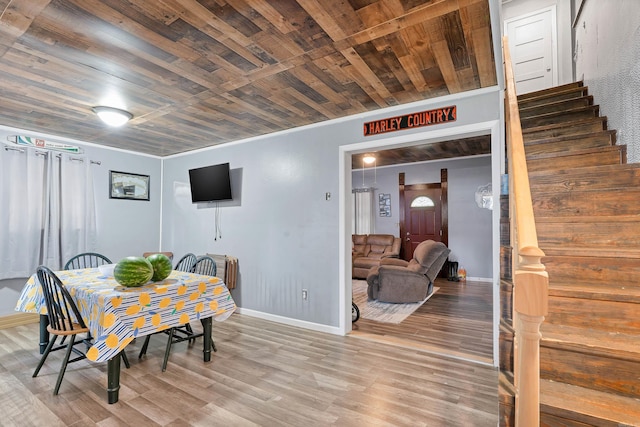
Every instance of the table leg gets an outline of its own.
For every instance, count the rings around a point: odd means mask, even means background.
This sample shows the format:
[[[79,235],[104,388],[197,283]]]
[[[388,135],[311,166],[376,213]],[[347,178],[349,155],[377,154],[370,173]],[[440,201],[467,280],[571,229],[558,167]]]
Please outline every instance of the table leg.
[[[46,348],[50,338],[49,333],[47,327],[49,323],[47,315],[40,315],[39,318],[40,331],[39,329],[40,339],[39,348],[40,354],[43,354]]]
[[[203,327],[203,356],[205,362],[209,362],[211,359],[212,337],[212,316],[201,320]]]
[[[120,366],[121,358],[120,354],[115,355],[115,356],[108,360],[108,385],[107,389],[108,399],[108,403],[112,404],[117,402],[119,397],[120,379]]]

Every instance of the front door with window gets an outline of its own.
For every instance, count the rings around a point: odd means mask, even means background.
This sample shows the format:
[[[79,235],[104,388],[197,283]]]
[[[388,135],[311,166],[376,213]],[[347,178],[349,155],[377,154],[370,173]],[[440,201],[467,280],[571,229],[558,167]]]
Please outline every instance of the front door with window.
[[[417,245],[426,240],[442,241],[442,217],[441,189],[439,184],[424,184],[426,188],[410,189],[405,188],[404,195],[404,226],[403,249],[404,259],[408,261],[413,257],[413,252]]]

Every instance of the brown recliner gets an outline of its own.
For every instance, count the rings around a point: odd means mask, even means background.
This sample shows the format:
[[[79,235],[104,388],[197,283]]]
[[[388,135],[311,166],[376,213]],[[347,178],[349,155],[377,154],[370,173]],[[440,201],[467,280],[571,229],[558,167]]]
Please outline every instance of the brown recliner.
[[[443,243],[427,240],[419,244],[414,251],[413,259],[409,262],[398,259],[386,259],[382,261],[379,267],[372,268],[367,277],[369,299],[375,299],[381,302],[400,303],[406,303],[423,301],[433,290],[433,283],[448,257],[450,251]]]
[[[398,258],[401,245],[401,239],[389,234],[381,234],[357,235],[352,235],[353,248],[352,246],[352,259],[353,265],[352,278],[366,279],[370,269],[375,266],[379,266],[382,260],[388,258]]]

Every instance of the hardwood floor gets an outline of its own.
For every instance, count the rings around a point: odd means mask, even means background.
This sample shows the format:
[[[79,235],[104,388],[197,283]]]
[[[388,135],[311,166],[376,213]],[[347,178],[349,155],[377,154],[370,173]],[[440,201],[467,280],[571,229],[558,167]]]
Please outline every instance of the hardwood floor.
[[[120,401],[110,406],[106,401],[106,363],[79,362],[69,365],[58,396],[52,394],[62,354],[52,354],[37,378],[30,377],[38,361],[38,324],[22,325],[0,331],[0,426],[118,426],[125,425],[148,426],[224,425],[229,426],[304,426],[309,425],[362,426],[496,426],[498,422],[497,371],[491,367],[413,349],[316,332],[261,320],[235,313],[228,321],[214,324],[214,337],[218,350],[210,363],[202,363],[200,341],[192,349],[184,342],[173,347],[166,373],[160,372],[165,340],[159,337],[152,338],[146,358],[139,360],[137,356],[142,339],[126,348],[132,367],[122,371]]]
[[[471,281],[461,282],[450,282],[439,277],[434,284],[440,289],[408,318],[400,324],[381,323],[361,318],[353,326],[353,336],[418,349],[470,360],[491,364],[493,356],[492,317],[492,284],[488,282]]]

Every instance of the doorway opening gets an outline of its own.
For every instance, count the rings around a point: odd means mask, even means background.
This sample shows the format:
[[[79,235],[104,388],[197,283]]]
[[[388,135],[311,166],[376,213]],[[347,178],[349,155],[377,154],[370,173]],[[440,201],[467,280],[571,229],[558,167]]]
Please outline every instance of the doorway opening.
[[[351,309],[353,286],[351,274],[351,199],[352,177],[351,159],[353,155],[377,149],[388,149],[413,146],[420,144],[458,139],[480,135],[491,135],[491,178],[494,189],[499,189],[500,175],[502,166],[500,159],[502,154],[499,121],[495,120],[439,130],[383,139],[369,142],[357,143],[340,147],[340,180],[340,260],[340,329],[345,336],[352,331],[351,316]],[[499,235],[493,231],[491,244],[492,250],[492,281],[491,285],[492,327],[489,333],[493,342],[493,358],[488,363],[496,365],[498,357],[499,287]],[[499,212],[494,210],[491,221],[493,230],[499,230]]]

